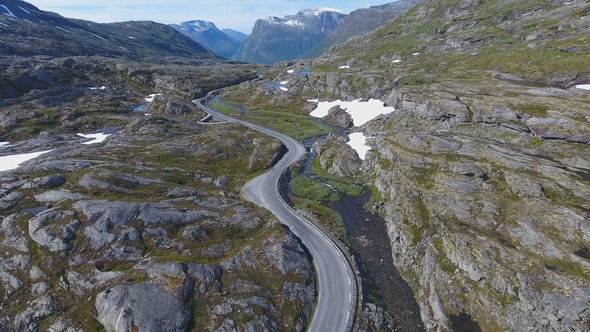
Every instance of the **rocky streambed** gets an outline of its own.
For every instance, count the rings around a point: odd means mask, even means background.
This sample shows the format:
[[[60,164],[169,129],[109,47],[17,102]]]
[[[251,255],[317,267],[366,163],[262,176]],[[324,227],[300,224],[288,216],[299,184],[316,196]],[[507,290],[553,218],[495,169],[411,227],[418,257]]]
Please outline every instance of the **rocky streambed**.
[[[364,194],[360,196],[353,196],[340,193],[340,201],[332,203],[324,203],[325,206],[335,211],[342,216],[347,230],[350,243],[350,251],[354,257],[362,275],[363,290],[365,301],[369,305],[365,310],[365,315],[370,316],[373,320],[372,324],[386,330],[405,331],[425,331],[420,315],[420,309],[416,301],[414,291],[400,275],[393,262],[391,255],[391,247],[387,232],[385,221],[379,216],[366,211],[364,207],[371,197],[371,191],[365,187]],[[302,175],[322,181],[326,181],[311,171],[312,164],[319,155],[313,147],[319,141],[325,140],[327,136],[307,138],[303,143],[309,151],[305,160],[302,161],[302,171],[298,176]],[[287,182],[288,176],[280,187],[283,195],[286,199],[293,194]],[[346,135],[347,129],[337,126],[332,126],[336,135]],[[379,307],[383,307],[387,312],[379,314]]]

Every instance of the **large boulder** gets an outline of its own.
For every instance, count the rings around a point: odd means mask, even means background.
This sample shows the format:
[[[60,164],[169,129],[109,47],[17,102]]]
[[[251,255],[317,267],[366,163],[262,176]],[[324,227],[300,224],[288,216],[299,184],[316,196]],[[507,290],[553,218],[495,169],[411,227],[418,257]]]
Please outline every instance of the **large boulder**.
[[[347,113],[345,109],[342,109],[338,104],[328,110],[328,114],[321,119],[331,124],[342,127],[346,128],[350,128],[354,127],[354,123],[351,115]]]
[[[159,280],[140,284],[123,284],[99,293],[96,298],[95,305],[97,312],[97,319],[105,328],[107,332],[123,332],[136,330],[141,331],[180,332],[185,331],[191,319],[191,312],[185,308],[184,302],[175,297],[164,289],[163,281]]]
[[[82,222],[74,218],[74,213],[60,207],[47,210],[29,220],[29,234],[32,240],[53,252],[69,251],[73,248],[72,241],[76,236],[75,232]]]

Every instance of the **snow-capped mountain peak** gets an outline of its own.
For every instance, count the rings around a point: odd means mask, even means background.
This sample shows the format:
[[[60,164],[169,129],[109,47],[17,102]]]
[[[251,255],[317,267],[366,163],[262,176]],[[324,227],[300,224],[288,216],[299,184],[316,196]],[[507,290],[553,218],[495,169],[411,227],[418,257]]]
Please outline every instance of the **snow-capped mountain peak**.
[[[300,28],[304,28],[306,26],[306,22],[315,17],[317,17],[327,13],[332,13],[338,16],[346,16],[346,13],[340,10],[334,8],[326,7],[318,8],[307,9],[299,11],[296,15],[288,15],[283,18],[279,18],[274,16],[268,16],[265,21],[272,24],[277,24],[284,25],[292,27]]]
[[[200,20],[193,20],[185,23],[196,31],[203,31],[211,29],[211,28],[215,27],[214,23]]]

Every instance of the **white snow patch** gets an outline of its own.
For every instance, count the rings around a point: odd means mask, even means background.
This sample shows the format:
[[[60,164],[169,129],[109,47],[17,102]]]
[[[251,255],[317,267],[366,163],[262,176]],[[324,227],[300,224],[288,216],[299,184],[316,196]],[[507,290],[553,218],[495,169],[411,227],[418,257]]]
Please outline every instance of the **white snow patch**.
[[[199,31],[203,31],[211,29],[214,25],[214,23],[197,20],[198,21],[189,22],[191,23],[187,24],[194,28],[194,30]]]
[[[576,85],[575,87],[579,89],[590,90],[590,84],[584,84],[580,85]]]
[[[420,53],[416,52],[416,53],[411,54],[414,56],[420,55]]]
[[[297,27],[302,26],[305,24],[297,20],[289,20],[283,23],[285,24],[285,25]]]
[[[93,90],[106,90],[106,87],[105,86],[101,86],[99,87],[91,87],[88,89]]]
[[[10,144],[10,142],[0,142],[0,147],[2,147],[6,146]]]
[[[86,138],[93,138],[94,140],[86,142],[81,143],[84,144],[94,144],[103,142],[107,137],[111,135],[111,134],[98,133],[94,134],[85,134],[79,133],[76,135]]]
[[[19,6],[19,10],[20,9],[26,13],[30,15],[31,13],[27,10],[24,8]]]
[[[345,66],[340,66],[337,68],[342,69],[348,69],[351,67],[347,65],[343,65]]]
[[[58,26],[55,26],[56,28],[67,33],[71,33],[69,31],[65,29]]]
[[[356,151],[359,156],[360,160],[365,160],[366,152],[370,150],[371,149],[370,147],[366,145],[366,141],[367,137],[363,134],[365,133],[359,132],[361,133],[351,133],[349,136],[349,141],[346,143],[350,146]]]
[[[280,84],[283,85],[287,84],[289,82],[287,81],[281,81]]]
[[[106,41],[106,39],[96,34],[89,32],[87,32],[94,36],[105,41]]]
[[[339,100],[328,102],[320,102],[317,100],[307,100],[311,102],[317,102],[318,104],[317,108],[312,111],[309,115],[316,117],[321,118],[327,115],[330,108],[338,106],[346,110],[347,113],[351,115],[355,126],[360,126],[382,114],[387,114],[395,111],[395,107],[385,107],[382,101],[375,99],[371,99],[365,103],[358,100],[347,102]]]
[[[6,27],[9,27],[7,24],[0,22],[0,25],[2,25]]]
[[[0,171],[12,170],[16,168],[21,164],[26,161],[33,159],[45,153],[52,151],[53,150],[47,150],[45,151],[21,154],[5,156],[0,157]]]
[[[293,69],[289,69],[288,71],[287,69],[287,73],[291,74],[295,72],[294,71]]]
[[[6,15],[10,17],[19,18],[12,12],[11,12],[9,8],[4,5],[0,5],[0,7],[4,8],[7,12],[8,13],[3,13]]]
[[[289,89],[283,86],[282,85],[279,89],[283,91],[289,91]]]
[[[161,95],[163,95],[159,93],[157,94],[151,94],[147,97],[143,99],[148,102],[152,102],[154,100],[155,96]]]
[[[133,39],[133,40],[137,38],[130,36],[127,38],[132,39]]]
[[[400,59],[391,61],[393,63],[397,63],[402,62],[402,60],[398,60]]]

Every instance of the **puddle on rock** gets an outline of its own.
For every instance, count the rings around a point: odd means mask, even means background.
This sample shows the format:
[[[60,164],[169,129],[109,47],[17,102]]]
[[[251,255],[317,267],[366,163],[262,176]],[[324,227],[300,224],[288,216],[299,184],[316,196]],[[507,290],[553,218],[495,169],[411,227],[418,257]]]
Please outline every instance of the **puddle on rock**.
[[[471,316],[465,313],[461,313],[458,315],[450,315],[450,319],[452,323],[452,332],[481,332],[482,330],[480,326],[477,322],[473,320]]]
[[[589,249],[586,247],[584,247],[574,252],[574,254],[580,257],[590,260],[590,249]]]

